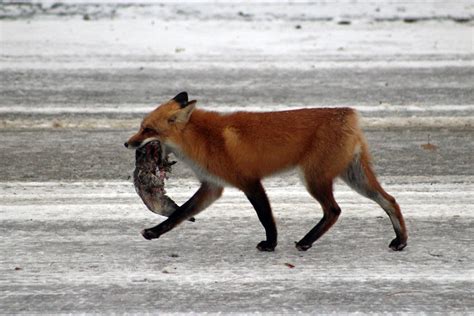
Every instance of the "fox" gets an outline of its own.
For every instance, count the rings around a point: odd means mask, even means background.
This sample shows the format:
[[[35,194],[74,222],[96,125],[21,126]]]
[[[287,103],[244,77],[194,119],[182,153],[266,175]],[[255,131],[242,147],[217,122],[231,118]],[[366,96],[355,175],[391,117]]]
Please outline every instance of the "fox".
[[[196,108],[197,100],[188,100],[188,92],[182,92],[155,109],[144,117],[137,133],[130,137],[124,144],[128,149],[137,149],[154,140],[161,142],[167,153],[172,153],[191,168],[200,182],[200,187],[190,199],[174,211],[166,220],[155,226],[141,231],[142,236],[148,240],[156,239],[204,210],[222,196],[224,187],[231,186],[241,190],[254,208],[265,231],[266,239],[256,244],[259,251],[274,251],[277,244],[277,230],[270,203],[261,180],[279,172],[295,168],[299,170],[304,185],[311,196],[321,205],[324,217],[294,246],[301,251],[306,251],[335,224],[342,211],[333,196],[333,182],[339,177],[359,194],[374,201],[387,213],[396,235],[389,245],[392,250],[400,251],[406,247],[408,236],[404,218],[396,200],[383,189],[374,172],[367,142],[359,125],[359,116],[356,110],[348,107],[340,108],[305,108],[285,111],[220,113]]]

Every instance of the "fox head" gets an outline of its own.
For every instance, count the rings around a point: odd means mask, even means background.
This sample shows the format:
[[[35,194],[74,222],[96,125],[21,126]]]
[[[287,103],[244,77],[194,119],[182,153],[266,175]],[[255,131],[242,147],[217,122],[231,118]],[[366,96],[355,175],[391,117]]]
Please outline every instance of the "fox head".
[[[184,127],[188,121],[195,107],[196,100],[188,101],[188,96],[187,92],[181,92],[172,99],[167,102],[162,104],[144,118],[137,133],[130,138],[124,145],[130,149],[135,149],[143,146],[150,141],[157,140],[161,142],[166,142],[166,140],[180,132]]]

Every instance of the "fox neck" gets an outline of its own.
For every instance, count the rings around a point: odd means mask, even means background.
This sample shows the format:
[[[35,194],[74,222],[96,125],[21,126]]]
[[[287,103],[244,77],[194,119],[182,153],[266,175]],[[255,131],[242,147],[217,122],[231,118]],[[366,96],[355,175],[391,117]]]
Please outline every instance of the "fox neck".
[[[228,186],[227,182],[216,174],[210,163],[215,161],[210,153],[209,142],[212,138],[215,140],[219,133],[215,129],[215,123],[210,125],[206,123],[205,117],[210,113],[199,110],[195,110],[191,116],[189,121],[181,132],[165,142],[167,151],[171,152],[180,160],[191,168],[201,182],[208,182],[223,186]],[[213,126],[213,131],[210,126]]]

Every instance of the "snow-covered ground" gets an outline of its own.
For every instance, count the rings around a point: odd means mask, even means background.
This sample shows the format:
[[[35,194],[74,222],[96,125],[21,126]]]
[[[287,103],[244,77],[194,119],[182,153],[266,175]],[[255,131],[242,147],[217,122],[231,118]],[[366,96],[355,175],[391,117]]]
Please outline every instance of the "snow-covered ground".
[[[387,313],[396,314],[474,314],[473,197],[474,96],[473,1],[316,1],[312,2],[170,1],[70,1],[2,1],[0,10],[0,313],[200,313],[327,314]],[[222,111],[251,110],[261,111],[321,106],[352,106],[360,111],[374,158],[374,165],[387,191],[396,197],[406,218],[410,237],[407,249],[397,254],[386,247],[394,234],[386,214],[377,206],[337,182],[335,195],[343,211],[339,222],[305,254],[297,251],[293,245],[320,219],[321,212],[292,171],[265,181],[280,233],[276,253],[259,253],[254,247],[265,235],[250,204],[239,191],[227,188],[222,198],[193,223],[186,223],[154,242],[144,241],[138,231],[163,220],[145,209],[128,178],[133,168],[133,153],[124,149],[122,144],[137,127],[142,116],[157,104],[186,89],[202,108]],[[167,186],[170,196],[182,204],[198,185],[189,170],[178,163]]]
[[[184,1],[168,0],[157,1],[143,0],[65,0],[61,1],[49,0],[4,0],[3,5],[0,9],[0,18],[64,18],[77,17],[88,19],[133,18],[149,17],[167,20],[187,20],[191,19],[202,20],[284,20],[307,21],[349,21],[356,20],[379,21],[404,21],[408,23],[429,20],[451,20],[461,23],[469,23],[473,17],[473,3],[466,0],[459,0],[448,2],[433,0],[410,1],[390,0],[369,1],[365,0],[313,1],[288,0],[280,1],[264,0],[252,1],[230,0],[213,0],[209,1],[191,0]]]
[[[439,67],[472,65],[472,24],[447,21],[422,21],[414,24],[399,22],[371,22],[355,20],[354,25],[341,25],[332,21],[324,22],[281,20],[201,20],[193,19],[177,20],[142,17],[138,19],[102,19],[95,21],[86,21],[76,18],[67,19],[1,20],[2,30],[2,68],[30,67],[43,69],[72,68],[130,68],[144,66],[159,70],[163,68],[179,69],[186,68],[223,67],[227,69],[238,67],[268,67],[305,69],[309,67],[317,68],[340,67]]]
[[[10,221],[26,221],[30,220],[47,221],[64,221],[73,218],[80,221],[125,220],[141,220],[146,221],[153,217],[140,202],[131,182],[109,181],[58,182],[0,182],[0,196],[2,203],[1,218]],[[448,176],[434,177],[384,177],[385,189],[389,192],[394,192],[399,202],[404,208],[404,214],[409,218],[440,217],[465,217],[473,221],[474,214],[468,206],[474,204],[474,178],[470,176],[458,176],[454,179]],[[302,184],[277,177],[264,181],[270,198],[275,206],[277,217],[305,218],[318,215],[315,211],[316,205]],[[335,189],[337,199],[345,211],[344,216],[373,217],[384,215],[383,211],[371,201],[363,198],[340,182]],[[230,207],[236,204],[248,204],[243,193],[233,188],[227,188],[223,198],[213,207],[199,216],[204,218],[227,217],[241,217],[252,216],[250,205]],[[169,184],[168,194],[177,202],[182,204],[193,194],[198,182],[182,181],[178,179]],[[456,200],[455,204],[446,203],[447,199]],[[68,212],[61,212],[62,207],[67,207]],[[34,213],[27,210],[35,207]],[[102,212],[97,212],[96,208],[101,208]],[[463,183],[460,191],[459,181]],[[117,211],[117,206],[122,211]],[[232,208],[230,212],[225,210]]]
[[[472,246],[474,189],[472,177],[439,178],[393,177],[384,179],[386,189],[396,196],[405,214],[410,233],[409,247],[401,253],[392,252],[387,246],[393,234],[389,219],[379,207],[341,185],[336,186],[336,197],[344,212],[332,230],[305,253],[298,252],[292,243],[304,235],[320,217],[320,211],[301,185],[289,184],[277,179],[266,182],[267,191],[274,207],[280,234],[280,242],[275,253],[259,253],[254,247],[263,237],[263,231],[250,205],[241,192],[231,189],[209,210],[198,216],[195,223],[186,223],[156,241],[146,242],[139,234],[140,229],[154,224],[162,219],[146,210],[128,182],[89,181],[85,182],[0,182],[0,214],[2,225],[0,296],[3,312],[47,313],[126,312],[141,314],[146,312],[277,313],[342,314],[363,313],[473,313],[472,289],[474,270]],[[169,193],[176,201],[184,201],[192,192],[186,183],[170,188]]]

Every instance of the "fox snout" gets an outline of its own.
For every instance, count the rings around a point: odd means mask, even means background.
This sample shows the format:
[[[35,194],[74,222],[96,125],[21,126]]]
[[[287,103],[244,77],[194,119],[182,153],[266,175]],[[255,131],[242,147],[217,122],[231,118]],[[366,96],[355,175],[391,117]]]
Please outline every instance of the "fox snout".
[[[140,147],[142,145],[143,141],[137,139],[133,139],[138,135],[134,135],[124,143],[124,146],[129,149],[136,149]]]
[[[148,137],[146,136],[148,135],[143,135],[142,131],[140,130],[139,132],[131,136],[124,144],[125,147],[129,149],[136,149],[142,146],[146,143]]]
[[[140,147],[141,147],[143,142],[135,142],[128,140],[128,141],[124,143],[124,146],[129,149],[136,149]]]

